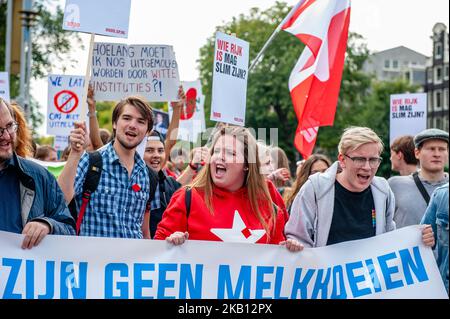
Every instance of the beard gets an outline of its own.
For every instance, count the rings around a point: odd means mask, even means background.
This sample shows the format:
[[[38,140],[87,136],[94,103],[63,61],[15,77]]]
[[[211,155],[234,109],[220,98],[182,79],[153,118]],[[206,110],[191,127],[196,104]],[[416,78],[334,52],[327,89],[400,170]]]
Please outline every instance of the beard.
[[[116,138],[116,139],[121,145],[123,147],[128,150],[132,150],[136,148],[142,141],[142,140],[138,142],[134,143],[129,143],[124,140],[121,136],[117,135]]]

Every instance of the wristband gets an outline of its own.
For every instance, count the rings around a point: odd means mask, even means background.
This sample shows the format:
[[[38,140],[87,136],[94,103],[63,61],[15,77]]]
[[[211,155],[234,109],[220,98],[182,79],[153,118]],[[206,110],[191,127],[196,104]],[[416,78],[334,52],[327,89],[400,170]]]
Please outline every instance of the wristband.
[[[190,161],[189,166],[192,170],[197,171],[198,167],[198,163],[197,165],[193,165]]]

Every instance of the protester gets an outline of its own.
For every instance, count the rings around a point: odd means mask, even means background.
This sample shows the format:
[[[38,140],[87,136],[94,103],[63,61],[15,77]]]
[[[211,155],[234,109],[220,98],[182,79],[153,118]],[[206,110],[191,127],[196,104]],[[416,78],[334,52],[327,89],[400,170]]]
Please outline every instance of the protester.
[[[183,186],[191,183],[205,164],[209,159],[209,149],[206,147],[197,147],[192,150],[190,154],[190,159],[189,163],[181,174],[176,180]]]
[[[149,172],[144,162],[136,152],[136,148],[150,131],[153,125],[152,118],[152,110],[149,104],[137,97],[128,97],[117,104],[112,113],[113,133],[113,141],[100,150],[102,161],[102,173],[98,184],[97,191],[91,194],[82,220],[78,221],[80,235],[99,237],[150,238],[148,215],[144,213],[149,199],[150,185]],[[89,153],[82,153],[86,142],[86,129],[85,124],[77,123],[70,136],[71,151],[64,169],[58,179],[68,203],[74,196],[78,208],[82,207],[83,187],[89,165]]]
[[[166,175],[162,169],[166,159],[164,140],[160,133],[156,131],[152,131],[147,139],[144,157],[146,164],[158,174],[158,182],[154,198],[151,202],[150,221],[150,235],[153,239],[158,225],[162,218],[162,215],[176,190],[177,190],[182,186],[174,178]]]
[[[211,149],[211,155],[210,162],[200,171],[199,175],[189,187],[182,188],[175,193],[158,226],[155,239],[165,239],[169,242],[178,245],[184,243],[186,239],[233,242],[261,243],[270,244],[285,244],[291,250],[300,250],[303,246],[293,241],[286,241],[283,232],[286,212],[273,204],[269,189],[274,187],[271,182],[267,182],[259,172],[260,164],[255,140],[247,129],[239,127],[223,128],[215,135]]]
[[[391,157],[390,156],[391,164],[391,170],[397,172],[402,176],[407,176],[417,171],[418,167],[418,161],[415,156],[414,137],[409,135],[405,135],[396,138],[391,145],[390,149]]]
[[[284,150],[279,147],[270,147],[271,164],[274,171],[280,171],[283,177],[282,179],[275,179],[274,182],[275,185],[281,194],[284,190],[284,187],[291,186],[291,178],[288,158]]]
[[[434,234],[434,238],[436,243],[435,249],[437,252],[437,262],[443,281],[448,293],[449,293],[449,247],[448,243],[449,235],[449,182],[443,186],[439,187],[433,192],[431,200],[422,220],[420,224],[428,224],[432,226]]]
[[[329,158],[324,155],[318,154],[312,154],[302,165],[300,170],[295,180],[291,189],[284,194],[283,198],[285,202],[288,212],[290,212],[290,209],[294,200],[302,186],[304,185],[310,176],[316,173],[323,173],[331,166],[331,162]]]
[[[20,129],[16,133],[16,142],[15,151],[18,156],[25,158],[29,157],[30,158],[34,157],[35,151],[33,144],[31,131],[28,127],[22,108],[16,103],[11,103],[10,105],[13,110],[16,122],[17,122]]]
[[[75,223],[71,217],[64,200],[63,194],[54,177],[44,168],[17,155],[15,148],[18,130],[26,130],[26,127],[19,127],[13,110],[9,104],[0,98],[0,230],[26,235],[21,245],[23,249],[30,248],[38,245],[47,234],[73,235]]]
[[[103,144],[104,145],[105,145],[110,142],[111,138],[111,134],[109,130],[105,128],[100,128],[99,131],[101,140]]]
[[[393,218],[395,201],[393,194],[386,180],[375,175],[382,160],[380,156],[383,149],[382,141],[371,129],[363,127],[352,127],[345,130],[338,146],[338,160],[325,172],[312,175],[300,190],[293,202],[290,218],[286,225],[285,230],[287,238],[297,240],[307,247],[321,247],[347,241],[372,237],[395,229]],[[431,227],[427,227],[422,230],[423,242],[430,245],[432,234]]]
[[[57,152],[54,148],[48,145],[42,145],[38,147],[37,148],[35,158],[41,161],[50,162],[56,162],[58,161]]]
[[[416,135],[414,139],[415,149],[415,155],[419,162],[420,171],[408,176],[397,176],[389,178],[389,183],[395,196],[395,209],[394,220],[398,228],[419,224],[424,214],[428,204],[430,196],[434,190],[438,187],[448,183],[449,179],[448,174],[444,172],[445,165],[448,163],[448,147],[449,135],[447,132],[437,129],[427,129]]]
[[[271,181],[277,185],[285,185],[290,179],[290,174],[289,169],[284,167],[279,168],[275,166],[278,164],[273,162],[271,151],[271,147],[267,146],[263,141],[258,141],[257,144],[258,149],[258,153],[260,157],[259,159],[261,163],[260,173],[267,179]]]
[[[172,149],[169,154],[170,154],[169,161],[173,164],[169,167],[176,179],[177,178],[181,175],[184,170],[187,163],[189,163],[189,156],[184,148],[180,147],[177,147]]]

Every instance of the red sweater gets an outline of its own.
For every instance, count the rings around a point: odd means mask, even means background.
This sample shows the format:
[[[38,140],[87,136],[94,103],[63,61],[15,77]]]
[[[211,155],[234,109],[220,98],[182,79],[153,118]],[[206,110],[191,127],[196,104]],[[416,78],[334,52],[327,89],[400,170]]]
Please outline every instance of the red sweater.
[[[212,215],[206,206],[204,199],[204,192],[196,189],[192,189],[191,194],[191,206],[189,218],[187,218],[185,200],[185,188],[179,189],[173,196],[163,215],[162,220],[159,224],[154,239],[165,239],[176,231],[189,232],[189,239],[198,240],[233,242],[241,242],[271,244],[277,244],[285,240],[284,231],[287,213],[284,208],[279,206],[276,199],[274,202],[279,207],[277,212],[276,225],[270,225],[271,235],[269,241],[264,228],[257,218],[252,212],[246,187],[234,192],[229,192],[215,187],[213,193],[213,198],[212,202],[214,209],[214,215]],[[262,214],[266,221],[269,215],[267,209],[260,208]],[[268,183],[271,195],[277,193],[272,183]]]

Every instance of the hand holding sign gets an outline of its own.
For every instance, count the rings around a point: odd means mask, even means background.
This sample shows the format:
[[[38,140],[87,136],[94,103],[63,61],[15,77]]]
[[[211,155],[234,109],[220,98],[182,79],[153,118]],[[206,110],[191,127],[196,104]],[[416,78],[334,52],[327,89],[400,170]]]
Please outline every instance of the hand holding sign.
[[[185,93],[182,85],[180,85],[178,91],[178,96],[177,96],[179,100],[175,102],[171,102],[171,104],[172,108],[183,107],[186,103],[186,95]]]
[[[86,140],[86,123],[76,122],[74,125],[75,129],[71,131],[69,138],[69,140],[71,148],[71,152],[79,153],[80,154],[83,152],[87,145]]]

